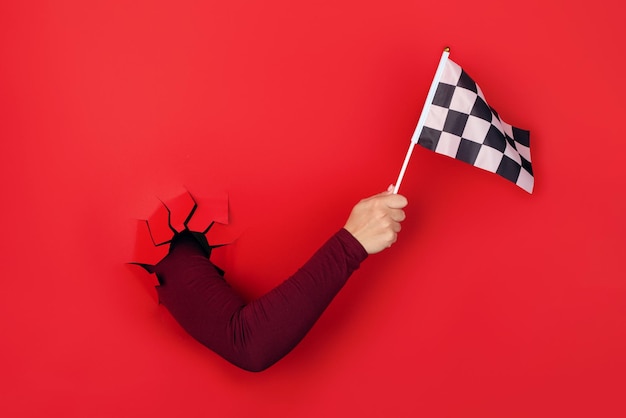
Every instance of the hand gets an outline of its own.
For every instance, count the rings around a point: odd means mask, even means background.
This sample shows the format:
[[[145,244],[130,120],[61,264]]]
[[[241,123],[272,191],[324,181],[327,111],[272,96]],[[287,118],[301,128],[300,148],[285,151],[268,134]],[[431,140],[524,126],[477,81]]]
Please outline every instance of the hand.
[[[358,240],[367,252],[369,254],[377,253],[391,246],[397,239],[397,235],[401,228],[400,224],[405,218],[405,214],[402,209],[409,203],[403,195],[393,194],[393,185],[390,185],[387,191],[362,200],[354,207],[344,227],[349,232]]]

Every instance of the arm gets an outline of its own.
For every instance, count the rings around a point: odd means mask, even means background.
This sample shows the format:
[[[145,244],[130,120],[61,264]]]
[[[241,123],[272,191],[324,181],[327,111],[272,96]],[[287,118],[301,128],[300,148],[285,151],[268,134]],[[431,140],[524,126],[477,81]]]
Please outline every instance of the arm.
[[[237,366],[252,371],[260,371],[272,365],[294,348],[310,329],[345,283],[351,274],[370,253],[378,252],[395,242],[400,222],[405,217],[401,209],[407,202],[403,197],[386,192],[361,201],[355,206],[345,227],[339,231],[324,244],[303,267],[287,280],[257,300],[247,303],[225,282],[209,259],[205,256],[190,234],[181,234],[173,243],[168,256],[157,265],[155,270],[162,284],[158,288],[160,301],[166,306],[181,325],[197,340]]]

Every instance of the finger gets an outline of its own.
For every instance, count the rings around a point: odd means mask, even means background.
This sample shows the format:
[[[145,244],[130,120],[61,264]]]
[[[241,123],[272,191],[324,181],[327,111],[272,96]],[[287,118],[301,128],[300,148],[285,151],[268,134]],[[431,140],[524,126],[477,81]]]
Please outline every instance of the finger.
[[[389,240],[389,245],[388,243],[387,248],[391,247],[397,240],[397,234],[394,234],[390,241]]]
[[[405,220],[406,219],[406,215],[404,211],[400,209],[392,209],[389,214],[392,220],[396,222],[401,222]]]
[[[392,194],[384,197],[385,201],[384,202],[389,208],[396,209],[401,209],[408,205],[408,200],[404,196],[397,194]]]

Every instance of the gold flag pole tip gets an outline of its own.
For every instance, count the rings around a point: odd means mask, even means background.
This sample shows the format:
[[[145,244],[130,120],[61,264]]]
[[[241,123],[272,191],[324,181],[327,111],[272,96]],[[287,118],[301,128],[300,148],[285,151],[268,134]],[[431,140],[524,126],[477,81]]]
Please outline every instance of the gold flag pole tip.
[[[450,47],[445,47],[444,50],[444,52],[450,52]]]

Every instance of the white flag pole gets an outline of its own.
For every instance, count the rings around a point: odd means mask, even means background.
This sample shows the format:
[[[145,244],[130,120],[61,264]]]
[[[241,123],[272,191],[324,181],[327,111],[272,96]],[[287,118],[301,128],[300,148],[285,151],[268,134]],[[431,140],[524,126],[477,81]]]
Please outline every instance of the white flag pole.
[[[405,173],[407,167],[415,145],[415,143],[411,141],[410,145],[404,160],[399,176],[395,184],[393,192],[395,194],[397,194],[401,183]]]
[[[422,131],[426,118],[428,114],[438,85],[442,75],[450,52],[450,48],[446,47],[443,52],[433,80],[430,87],[427,97],[415,130],[412,136],[410,146],[406,155],[398,178],[395,185],[393,193],[397,194],[415,145],[418,141]]]

